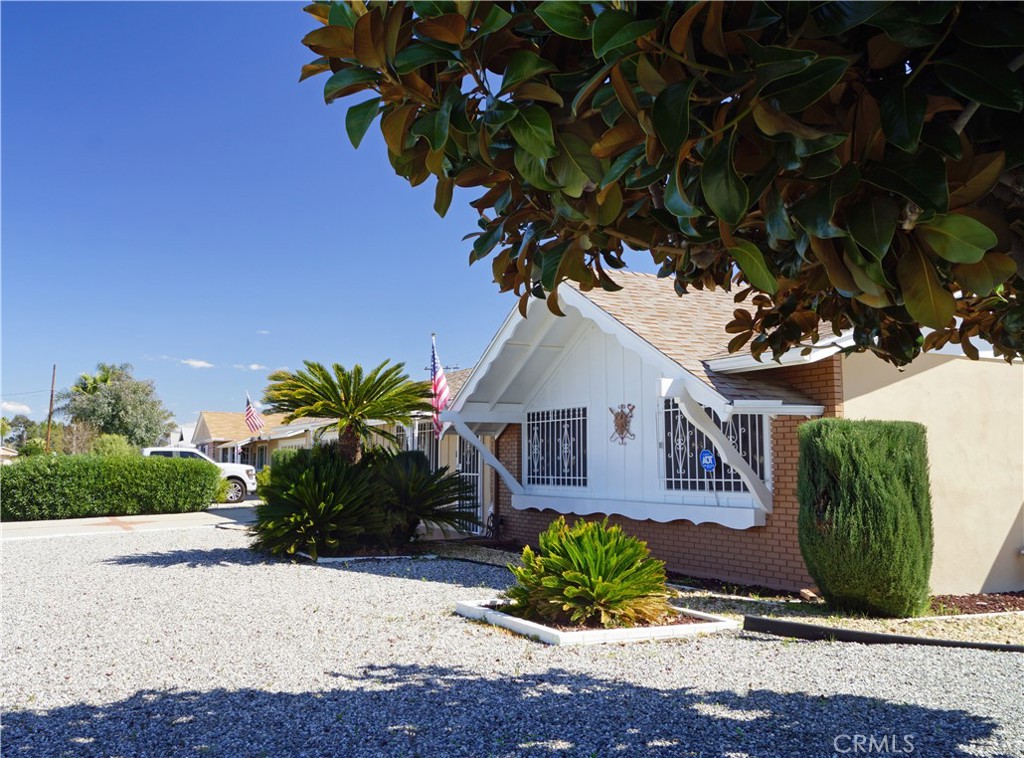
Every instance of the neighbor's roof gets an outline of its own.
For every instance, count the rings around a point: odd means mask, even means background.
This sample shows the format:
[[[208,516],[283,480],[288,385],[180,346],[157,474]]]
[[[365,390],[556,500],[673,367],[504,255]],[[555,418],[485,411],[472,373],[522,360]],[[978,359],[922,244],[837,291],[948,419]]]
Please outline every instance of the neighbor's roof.
[[[446,374],[446,378],[449,388],[452,401],[457,396],[462,388],[473,372],[473,368],[456,370]]]
[[[193,436],[193,442],[202,442],[214,440],[239,440],[251,437],[252,433],[246,425],[244,412],[228,412],[202,411]],[[262,414],[265,424],[265,428],[271,428],[281,425],[286,414]],[[205,426],[209,436],[201,437],[194,436]]]
[[[690,290],[682,296],[677,295],[671,280],[661,279],[652,274],[618,271],[611,276],[624,289],[612,293],[598,288],[581,294],[662,353],[713,388],[728,400],[747,399],[780,400],[788,404],[814,404],[806,395],[761,373],[756,376],[714,373],[704,361],[727,352],[728,343],[733,336],[725,331],[725,325],[734,319],[733,311],[744,306],[734,302],[734,293],[718,289],[714,291]]]

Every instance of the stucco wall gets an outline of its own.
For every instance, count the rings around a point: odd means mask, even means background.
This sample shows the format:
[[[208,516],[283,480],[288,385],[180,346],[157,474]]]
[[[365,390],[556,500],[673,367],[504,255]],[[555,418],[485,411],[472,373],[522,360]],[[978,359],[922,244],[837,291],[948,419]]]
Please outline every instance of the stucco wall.
[[[1024,557],[1019,553],[1024,544],[1024,366],[992,361],[972,361],[958,357],[923,355],[903,372],[868,355],[855,355],[843,360],[844,412],[845,417],[917,421],[927,426],[935,542],[931,589],[938,594],[989,591],[1024,590]]]

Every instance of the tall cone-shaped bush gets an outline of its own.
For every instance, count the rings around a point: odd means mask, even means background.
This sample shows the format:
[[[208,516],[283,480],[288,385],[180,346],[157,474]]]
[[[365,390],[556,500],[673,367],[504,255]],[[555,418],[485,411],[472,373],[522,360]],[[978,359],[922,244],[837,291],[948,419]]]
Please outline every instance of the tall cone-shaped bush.
[[[827,602],[837,610],[887,617],[915,616],[928,608],[933,539],[925,429],[920,423],[823,419],[803,424],[799,433],[800,453],[798,484],[800,548],[807,566]]]

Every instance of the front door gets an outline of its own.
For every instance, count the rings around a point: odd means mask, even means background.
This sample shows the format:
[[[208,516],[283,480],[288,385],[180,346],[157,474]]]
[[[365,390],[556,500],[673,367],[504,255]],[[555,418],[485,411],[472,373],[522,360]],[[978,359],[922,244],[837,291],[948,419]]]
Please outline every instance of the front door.
[[[481,457],[479,451],[459,436],[458,441],[457,472],[460,478],[465,484],[469,496],[467,500],[462,501],[460,505],[473,512],[479,524],[475,525],[467,524],[459,528],[478,534],[483,532],[482,484],[481,469]]]

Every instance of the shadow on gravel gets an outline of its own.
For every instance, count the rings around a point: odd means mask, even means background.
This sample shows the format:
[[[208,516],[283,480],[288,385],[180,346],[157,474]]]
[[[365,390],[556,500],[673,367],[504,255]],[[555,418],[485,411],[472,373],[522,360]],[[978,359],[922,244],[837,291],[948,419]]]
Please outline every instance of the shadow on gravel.
[[[263,554],[244,548],[214,548],[210,549],[190,549],[148,553],[123,555],[108,559],[104,562],[111,565],[136,565],[160,568],[187,566],[191,568],[214,567],[225,565],[253,565],[264,564],[276,560]]]
[[[845,694],[828,698],[766,690],[702,692],[686,688],[666,691],[555,670],[546,673],[505,679],[483,678],[455,667],[381,666],[366,668],[359,677],[336,675],[340,687],[322,692],[294,694],[253,690],[196,692],[141,691],[127,699],[104,706],[78,705],[41,712],[12,712],[5,715],[3,729],[4,755],[234,756],[484,756],[557,755],[688,756],[834,756],[866,754],[871,744],[875,755],[966,756],[965,743],[993,740],[997,722],[958,710],[941,710]]]

